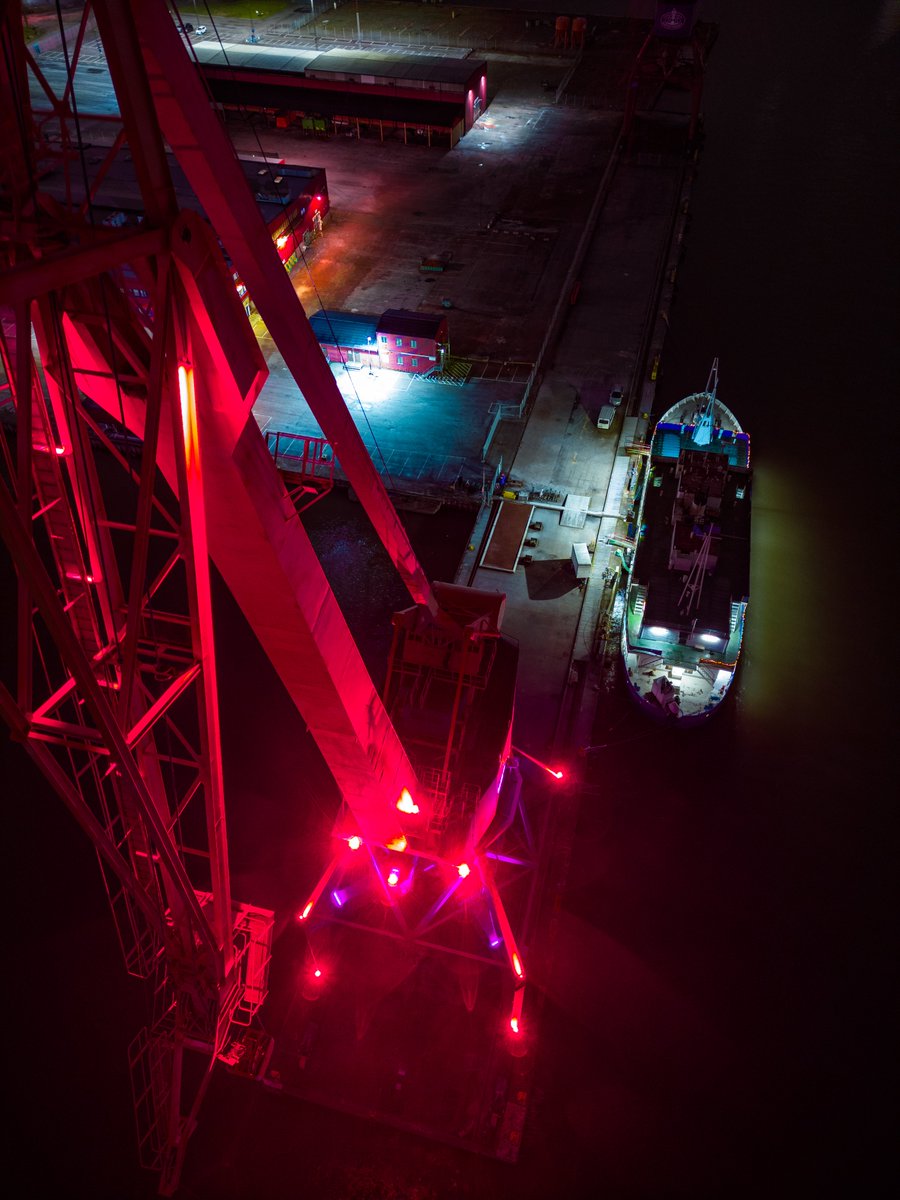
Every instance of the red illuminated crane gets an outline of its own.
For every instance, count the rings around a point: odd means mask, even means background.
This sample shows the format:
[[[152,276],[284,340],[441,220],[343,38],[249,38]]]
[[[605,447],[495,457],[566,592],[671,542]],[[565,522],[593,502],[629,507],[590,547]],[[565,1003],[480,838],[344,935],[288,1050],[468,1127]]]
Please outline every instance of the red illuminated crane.
[[[162,0],[92,4],[122,116],[110,157],[128,142],[147,217],[138,228],[110,229],[41,195],[40,172],[48,154],[75,170],[79,136],[70,87],[42,116],[32,111],[27,77],[42,77],[22,40],[19,6],[8,5],[2,36],[4,171],[0,350],[17,425],[0,471],[0,531],[17,572],[17,662],[0,684],[2,716],[93,841],[100,855],[129,970],[153,979],[155,1019],[131,1050],[143,1162],[162,1171],[161,1191],[172,1192],[212,1069],[254,1017],[266,997],[273,914],[231,900],[208,562],[214,561],[318,744],[344,799],[335,828],[338,850],[300,915],[309,919],[326,888],[347,869],[346,854],[365,846],[376,886],[387,890],[403,936],[426,942],[469,875],[478,882],[496,932],[483,957],[501,946],[513,980],[512,1029],[519,1031],[525,971],[496,877],[498,839],[522,814],[518,772],[510,744],[516,655],[500,633],[503,597],[427,582],[325,361],[203,86]],[[396,632],[384,702],[374,687],[251,411],[267,370],[236,293],[221,241],[409,591],[414,605],[395,619]],[[135,485],[134,503],[125,511],[106,494],[95,455],[101,445]],[[171,147],[210,221],[177,209],[163,143]],[[404,909],[396,902],[397,857],[427,880]],[[109,438],[110,419],[141,440],[137,465]],[[202,1082],[189,1094],[182,1064],[189,1049],[206,1055]],[[86,30],[87,8],[74,49],[76,63]]]
[[[623,133],[627,138],[632,132],[638,109],[653,109],[664,90],[690,92],[691,106],[688,138],[692,143],[697,133],[706,63],[717,33],[717,26],[697,20],[700,5],[693,0],[657,0],[654,21],[637,54],[628,76],[623,121]]]

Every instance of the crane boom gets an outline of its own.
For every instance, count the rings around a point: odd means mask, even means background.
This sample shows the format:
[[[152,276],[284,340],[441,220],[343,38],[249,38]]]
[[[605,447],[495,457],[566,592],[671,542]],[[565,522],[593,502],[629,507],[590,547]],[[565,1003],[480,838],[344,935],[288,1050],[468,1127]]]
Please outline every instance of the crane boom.
[[[338,455],[345,473],[415,603],[421,604],[436,618],[438,610],[432,590],[340,392],[272,242],[217,113],[213,109],[199,73],[191,68],[182,39],[171,20],[163,19],[154,4],[134,3],[132,8],[161,129],[254,300],[256,306],[325,435]],[[108,23],[114,37],[119,17]],[[106,5],[106,0],[98,6],[98,17]]]

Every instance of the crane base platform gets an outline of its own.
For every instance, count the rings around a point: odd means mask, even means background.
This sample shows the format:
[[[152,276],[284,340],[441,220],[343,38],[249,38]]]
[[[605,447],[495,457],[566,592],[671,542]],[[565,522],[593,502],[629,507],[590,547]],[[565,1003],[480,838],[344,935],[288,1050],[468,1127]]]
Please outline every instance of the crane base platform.
[[[333,978],[324,960],[319,995],[314,984],[302,984],[284,1020],[263,1082],[270,1089],[331,1109],[362,1117],[484,1156],[514,1163],[518,1156],[527,1110],[535,1046],[534,1035],[515,1037],[509,1032],[507,980],[496,968],[469,960],[411,952],[404,944],[387,944],[366,932],[340,930],[341,959],[353,965],[347,981]],[[385,990],[377,981],[393,977],[399,982]]]

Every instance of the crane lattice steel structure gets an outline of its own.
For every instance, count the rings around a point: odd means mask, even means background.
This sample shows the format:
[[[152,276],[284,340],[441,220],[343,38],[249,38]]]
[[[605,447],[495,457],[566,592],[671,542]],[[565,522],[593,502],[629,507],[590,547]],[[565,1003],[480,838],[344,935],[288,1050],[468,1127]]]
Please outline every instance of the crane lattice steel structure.
[[[20,5],[8,4],[2,32],[3,207],[0,354],[16,419],[14,437],[4,438],[0,491],[0,531],[17,573],[17,661],[0,683],[1,714],[98,850],[128,970],[152,981],[154,1021],[135,1041],[131,1053],[142,1162],[161,1171],[161,1192],[172,1194],[215,1062],[255,1019],[267,993],[274,913],[231,898],[209,568],[215,562],[315,739],[344,798],[334,832],[342,843],[301,915],[308,919],[351,844],[366,844],[380,887],[396,854],[447,866],[452,879],[422,890],[415,919],[399,918],[401,936],[427,941],[462,878],[473,872],[490,907],[512,981],[512,1029],[520,1027],[525,972],[488,849],[520,813],[518,772],[510,743],[513,689],[491,692],[490,673],[503,656],[502,598],[468,589],[429,584],[335,384],[180,33],[161,0],[94,0],[82,13],[63,96],[55,96],[23,41]],[[251,411],[268,371],[233,285],[237,271],[410,593],[413,607],[398,616],[385,701],[376,691]],[[129,146],[147,215],[140,227],[117,229],[93,222],[91,204],[61,206],[40,193],[41,171],[47,158],[79,171],[80,126],[91,115],[78,110],[72,85],[91,15],[96,22],[122,115],[108,157]],[[411,759],[393,718],[428,703],[427,695],[449,696],[444,734]],[[171,147],[208,217],[177,209],[164,145]],[[488,693],[498,735],[487,748],[465,718]],[[127,505],[104,485],[112,462],[134,486]],[[200,1084],[187,1088],[186,1052],[204,1056]],[[49,102],[42,113],[31,104],[29,80],[36,80]],[[124,451],[112,428],[140,439],[139,456]]]

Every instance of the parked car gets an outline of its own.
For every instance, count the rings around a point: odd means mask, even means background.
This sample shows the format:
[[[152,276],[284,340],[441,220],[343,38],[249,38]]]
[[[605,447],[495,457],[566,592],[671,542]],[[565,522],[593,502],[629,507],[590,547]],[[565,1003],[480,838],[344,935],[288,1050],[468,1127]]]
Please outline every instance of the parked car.
[[[610,404],[615,407],[619,407],[622,403],[624,396],[623,389],[619,387],[615,387],[611,389],[609,400]]]
[[[616,415],[616,409],[610,405],[604,405],[601,409],[597,421],[597,428],[605,430],[611,429],[613,423]]]
[[[194,33],[197,36],[202,36],[206,35],[208,31],[206,25],[200,25],[195,28]]]

